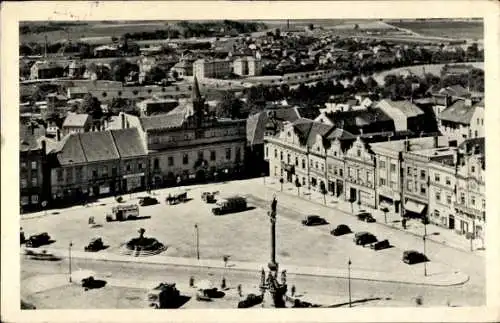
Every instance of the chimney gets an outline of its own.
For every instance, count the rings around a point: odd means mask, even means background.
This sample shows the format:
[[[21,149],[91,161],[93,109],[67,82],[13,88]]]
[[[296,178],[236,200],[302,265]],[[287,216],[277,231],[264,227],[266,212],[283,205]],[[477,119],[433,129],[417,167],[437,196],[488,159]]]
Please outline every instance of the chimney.
[[[124,113],[121,113],[121,128],[124,129],[125,127],[125,117]]]
[[[57,129],[56,136],[57,141],[60,141],[61,139],[61,134],[60,129]]]

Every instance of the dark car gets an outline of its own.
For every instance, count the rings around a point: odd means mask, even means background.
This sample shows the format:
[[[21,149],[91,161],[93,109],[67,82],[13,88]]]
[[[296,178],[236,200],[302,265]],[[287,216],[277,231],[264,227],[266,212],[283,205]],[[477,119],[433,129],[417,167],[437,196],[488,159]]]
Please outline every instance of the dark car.
[[[402,260],[406,263],[412,265],[410,264],[415,264],[429,261],[429,260],[426,255],[420,252],[413,250],[408,250],[403,252],[403,256]]]
[[[367,232],[360,232],[356,233],[353,240],[356,244],[357,245],[364,245],[373,243],[377,242],[377,240],[376,236],[371,233]]]
[[[374,243],[370,245],[370,248],[376,250],[380,250],[388,248],[391,246],[389,242],[390,241],[386,239]]]
[[[26,247],[31,247],[35,248],[40,246],[42,245],[49,244],[50,242],[50,236],[47,234],[49,233],[44,232],[39,234],[30,236],[30,237],[26,242]]]
[[[146,206],[155,205],[159,203],[157,199],[148,196],[140,198],[139,203],[140,206]]]
[[[238,308],[249,308],[259,304],[262,303],[263,299],[263,297],[259,295],[252,294],[248,294],[246,298],[238,303]]]
[[[302,224],[308,226],[322,225],[327,224],[327,221],[323,218],[317,215],[308,215],[303,221],[302,219]]]
[[[93,238],[88,245],[84,247],[84,251],[89,252],[96,252],[101,250],[104,249],[104,245],[102,239],[103,238]]]
[[[356,217],[360,220],[362,221],[371,223],[376,221],[373,217],[369,212],[361,212],[357,214],[356,213]]]
[[[346,225],[342,224],[340,225],[339,225],[334,229],[331,232],[332,235],[335,236],[340,236],[346,234],[352,233],[351,229]]]

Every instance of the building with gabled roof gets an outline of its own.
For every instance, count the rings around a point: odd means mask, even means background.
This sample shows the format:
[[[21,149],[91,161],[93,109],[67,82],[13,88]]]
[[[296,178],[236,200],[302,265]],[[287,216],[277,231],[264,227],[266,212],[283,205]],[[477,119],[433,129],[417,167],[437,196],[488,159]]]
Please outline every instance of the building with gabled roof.
[[[465,99],[463,100],[458,100],[443,110],[437,116],[439,130],[445,135],[454,140],[459,144],[466,139],[484,137],[485,133],[484,122],[484,100],[476,103],[470,99]]]
[[[380,109],[393,120],[395,129],[397,131],[403,131],[412,130],[418,133],[423,128],[425,121],[424,116],[424,112],[418,107],[411,102],[406,100],[395,101],[387,99],[384,99],[377,103],[376,107]]]
[[[92,117],[88,114],[68,113],[62,125],[62,135],[66,135],[70,133],[81,133],[90,131],[92,127]]]

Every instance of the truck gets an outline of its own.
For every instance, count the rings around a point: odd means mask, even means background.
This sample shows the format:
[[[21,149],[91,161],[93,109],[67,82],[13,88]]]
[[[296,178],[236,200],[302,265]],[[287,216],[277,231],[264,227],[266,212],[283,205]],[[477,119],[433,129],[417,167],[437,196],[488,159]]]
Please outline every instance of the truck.
[[[243,211],[247,209],[247,202],[244,197],[236,196],[228,197],[217,200],[216,205],[212,210],[213,215],[221,215],[234,212],[238,212]]]
[[[139,209],[138,205],[132,204],[128,204],[130,205],[118,205],[114,207],[111,209],[111,213],[106,214],[106,220],[107,222],[118,221],[123,221],[136,219],[139,215]]]
[[[160,283],[159,285],[149,291],[147,295],[147,301],[150,307],[157,309],[168,308],[175,308],[177,303],[180,296],[180,292],[176,287],[176,283]]]
[[[40,246],[45,245],[50,243],[51,238],[47,232],[42,233],[30,236],[28,240],[26,242],[26,247],[32,248],[36,248]]]

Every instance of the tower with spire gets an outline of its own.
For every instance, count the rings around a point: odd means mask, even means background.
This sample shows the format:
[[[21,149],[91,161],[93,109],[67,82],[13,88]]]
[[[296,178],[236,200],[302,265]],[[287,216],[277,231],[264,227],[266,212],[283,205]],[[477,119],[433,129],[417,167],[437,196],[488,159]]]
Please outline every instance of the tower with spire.
[[[205,102],[200,93],[198,81],[196,76],[194,76],[194,82],[193,84],[191,97],[193,108],[193,115],[195,119],[196,124],[198,127],[201,126],[202,121],[204,117]]]

